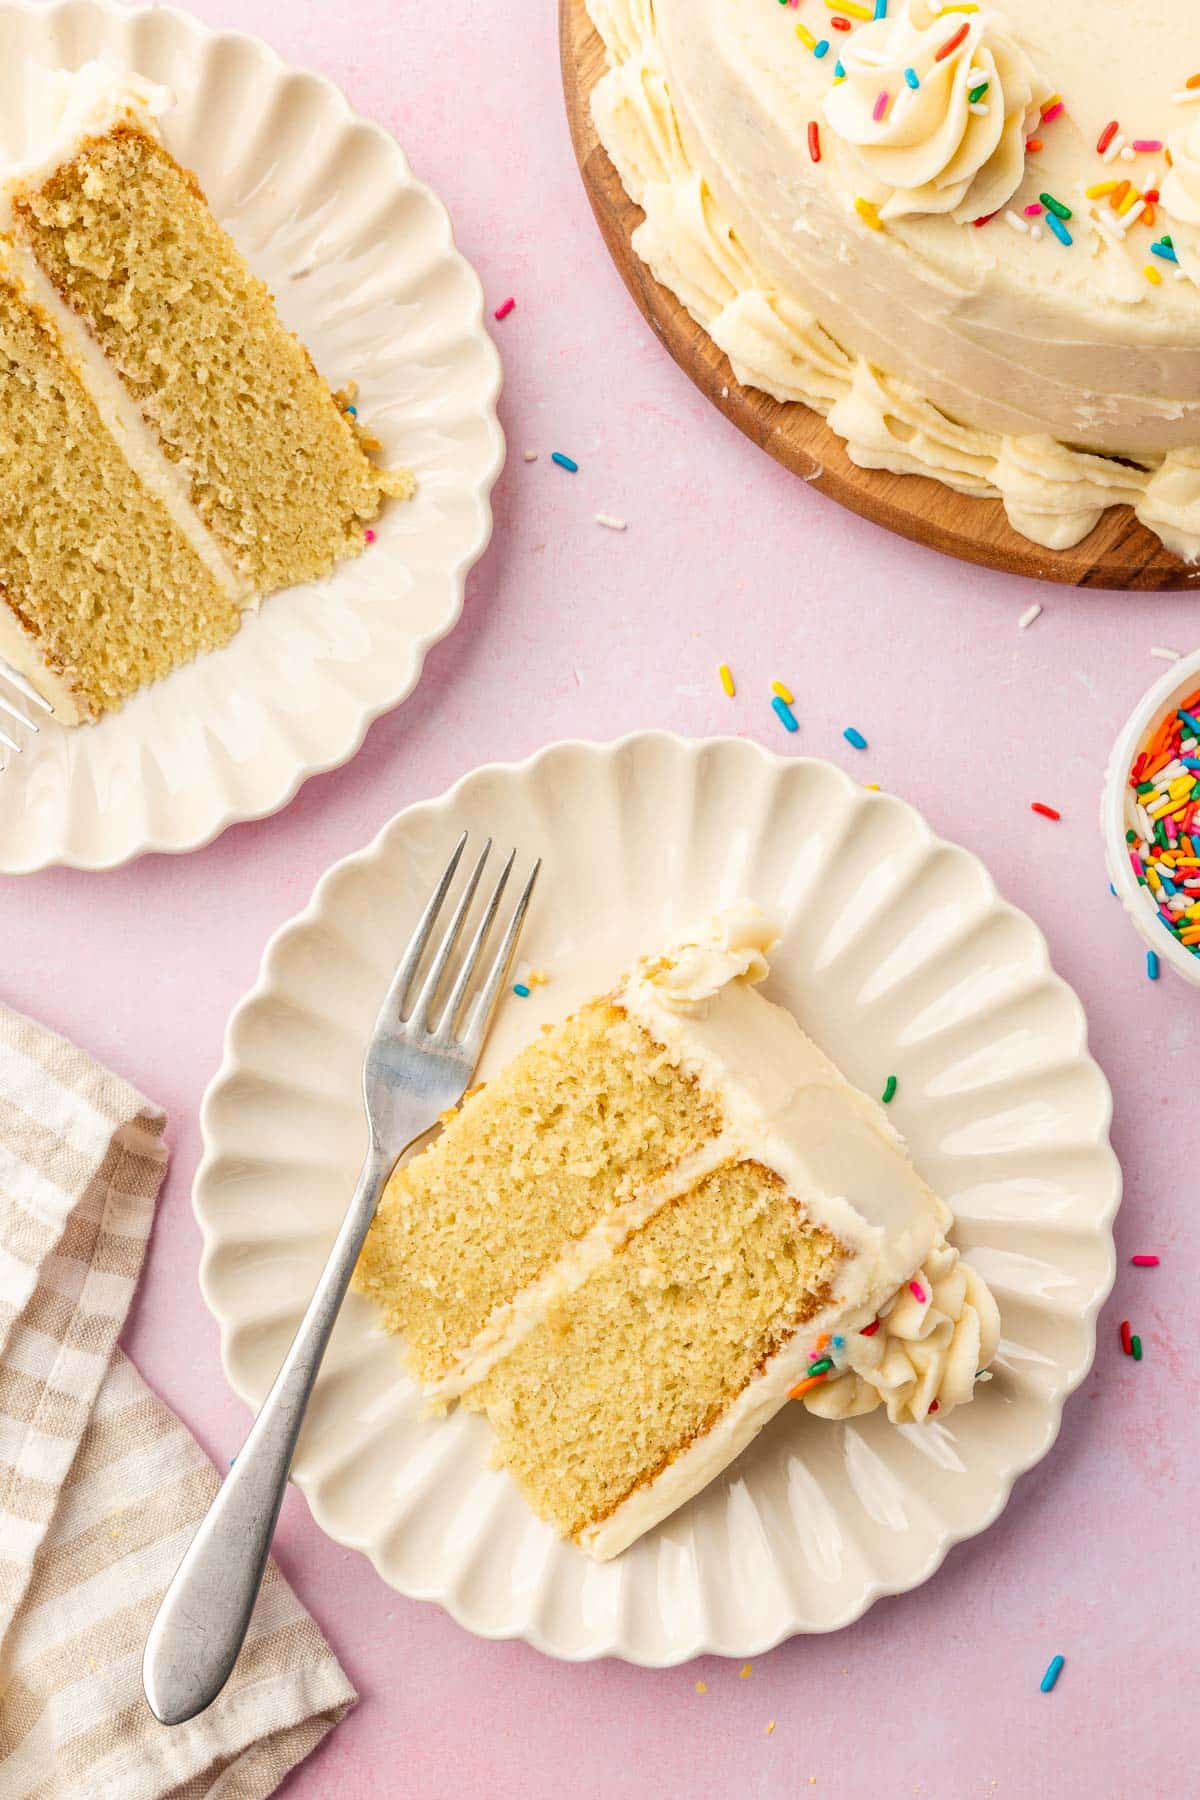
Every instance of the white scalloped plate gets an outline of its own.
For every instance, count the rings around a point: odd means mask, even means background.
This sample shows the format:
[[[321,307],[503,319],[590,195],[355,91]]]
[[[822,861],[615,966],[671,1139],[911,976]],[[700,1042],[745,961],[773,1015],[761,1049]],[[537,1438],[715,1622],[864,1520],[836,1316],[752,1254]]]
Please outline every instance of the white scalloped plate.
[[[766,992],[785,1003],[858,1084],[877,1093],[890,1072],[900,1077],[893,1113],[925,1175],[958,1211],[957,1240],[994,1287],[1004,1334],[995,1379],[945,1422],[895,1429],[880,1416],[833,1425],[790,1406],[712,1486],[614,1562],[596,1565],[531,1516],[508,1477],[486,1467],[488,1427],[479,1415],[428,1420],[370,1301],[349,1296],[308,1416],[293,1474],[320,1524],[335,1540],[368,1553],[385,1579],[405,1594],[438,1601],[474,1632],[523,1638],[565,1659],[615,1654],[656,1666],[710,1651],[749,1656],[796,1632],[837,1629],[882,1594],[908,1590],[933,1573],[951,1544],[986,1527],[1002,1509],[1015,1477],[1044,1455],[1058,1432],[1063,1402],[1093,1361],[1096,1315],[1113,1282],[1112,1220],[1120,1194],[1106,1081],[1089,1057],[1080,1003],[1050,969],[1044,940],[1030,920],[1003,903],[976,858],[937,839],[906,803],[861,789],[828,763],[777,758],[747,742],[644,735],[607,746],[559,744],[524,765],[481,768],[440,799],[403,812],[368,849],[330,870],[307,908],[268,947],[259,983],[231,1019],[222,1068],[206,1098],[195,1206],[204,1236],[202,1290],[221,1327],[224,1363],[235,1389],[253,1405],[268,1389],[332,1238],[366,1144],[358,1082],[364,1042],[401,946],[456,833],[465,826],[546,859],[523,950],[552,980],[502,1008],[482,1073],[678,927],[743,894],[759,899],[787,923]]]
[[[504,445],[495,410],[500,381],[499,359],[483,324],[479,279],[455,248],[446,210],[411,174],[401,150],[382,129],[355,116],[340,93],[322,77],[287,67],[263,42],[234,32],[218,33],[170,8],[128,9],[103,0],[74,0],[57,6],[0,4],[0,156],[22,145],[25,73],[31,63],[70,67],[97,56],[170,86],[179,101],[163,124],[172,153],[198,174],[211,204],[333,385],[358,381],[360,418],[382,440],[384,459],[414,468],[420,489],[413,503],[386,505],[373,546],[324,580],[274,595],[229,644],[141,692],[119,713],[78,731],[47,727],[0,779],[0,874],[24,873],[59,863],[92,869],[113,867],[147,851],[186,851],[206,843],[232,822],[266,815],[285,805],[306,778],[353,756],[372,720],[402,700],[417,683],[427,650],[453,627],[460,615],[465,577],[491,535],[490,491],[502,465]]]

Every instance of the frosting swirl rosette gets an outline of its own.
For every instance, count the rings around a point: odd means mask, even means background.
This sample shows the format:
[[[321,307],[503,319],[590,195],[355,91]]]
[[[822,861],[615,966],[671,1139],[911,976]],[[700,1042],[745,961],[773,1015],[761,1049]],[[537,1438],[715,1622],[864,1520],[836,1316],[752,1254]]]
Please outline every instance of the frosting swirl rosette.
[[[891,1423],[922,1422],[935,1405],[939,1415],[972,1398],[977,1376],[994,1358],[999,1338],[999,1313],[994,1299],[981,1277],[944,1240],[933,1249],[922,1268],[881,1312],[877,1325],[845,1334],[843,1347],[835,1351],[835,1371],[802,1396],[807,1409],[825,1418],[842,1419],[863,1415],[884,1403]]]
[[[908,0],[893,18],[863,24],[841,54],[846,78],[835,85],[824,104],[828,125],[862,171],[867,192],[883,219],[946,213],[965,223],[996,212],[1009,201],[1023,177],[1026,139],[1050,93],[1002,13],[986,7],[975,13],[934,12],[926,0]]]
[[[1193,118],[1183,130],[1172,135],[1168,143],[1171,159],[1171,166],[1161,186],[1161,203],[1165,211],[1176,221],[1193,225],[1200,224],[1200,118]]]

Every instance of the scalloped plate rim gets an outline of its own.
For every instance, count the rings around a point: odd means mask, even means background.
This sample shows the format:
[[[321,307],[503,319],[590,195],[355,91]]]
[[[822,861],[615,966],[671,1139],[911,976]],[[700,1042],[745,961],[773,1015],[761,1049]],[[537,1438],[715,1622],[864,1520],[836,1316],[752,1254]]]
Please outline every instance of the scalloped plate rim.
[[[958,1530],[947,1528],[919,1570],[896,1581],[872,1580],[843,1614],[818,1624],[794,1616],[758,1639],[732,1644],[704,1634],[663,1654],[642,1654],[621,1629],[579,1649],[562,1647],[531,1622],[510,1627],[482,1624],[453,1592],[437,1585],[396,1587],[367,1534],[352,1534],[338,1527],[320,1494],[321,1478],[298,1472],[291,1478],[306,1498],[315,1523],[335,1542],[366,1554],[383,1581],[411,1599],[442,1606],[462,1627],[495,1642],[517,1637],[556,1659],[580,1663],[611,1655],[643,1667],[672,1667],[704,1654],[743,1657],[762,1654],[793,1636],[826,1634],[856,1622],[878,1599],[911,1591],[936,1574],[952,1547],[987,1530],[1005,1509],[1017,1480],[1047,1456],[1061,1430],[1064,1405],[1093,1367],[1097,1345],[1096,1322],[1115,1282],[1116,1260],[1111,1228],[1122,1197],[1122,1171],[1110,1141],[1113,1108],[1111,1086],[1089,1051],[1086,1014],[1076,992],[1054,971],[1045,937],[1035,922],[1004,898],[989,870],[973,852],[940,836],[910,802],[890,793],[885,799],[902,809],[930,849],[946,848],[967,859],[983,878],[989,908],[1017,918],[1031,930],[1042,973],[1069,1000],[1080,1035],[1075,1060],[1093,1067],[1099,1080],[1104,1104],[1094,1141],[1107,1150],[1112,1179],[1111,1198],[1095,1221],[1096,1234],[1104,1237],[1107,1254],[1103,1276],[1080,1319],[1091,1335],[1087,1353],[1077,1366],[1066,1370],[1053,1400],[1045,1403],[1045,1429],[1037,1447],[998,1477],[995,1493],[981,1517]],[[277,954],[286,942],[310,929],[322,912],[331,889],[347,870],[377,866],[388,854],[391,838],[425,817],[452,812],[464,788],[480,779],[528,777],[550,758],[575,754],[612,759],[641,745],[664,745],[694,761],[704,754],[729,752],[759,760],[778,777],[785,771],[814,766],[833,773],[846,789],[858,791],[847,772],[819,757],[785,757],[750,740],[727,736],[692,739],[667,731],[641,731],[608,741],[565,739],[546,746],[527,759],[483,765],[465,774],[441,795],[406,807],[385,824],[366,847],[339,860],[321,876],[306,907],[274,932],[265,947],[257,981],[232,1012],[226,1028],[221,1065],[204,1095],[200,1116],[203,1151],[193,1187],[193,1209],[203,1237],[199,1276],[202,1295],[219,1326],[222,1365],[234,1391],[252,1410],[258,1399],[231,1364],[232,1319],[219,1303],[210,1278],[211,1261],[219,1240],[205,1213],[205,1184],[221,1153],[213,1144],[213,1113],[219,1097],[240,1072],[235,1040],[240,1024],[272,990]]]
[[[484,323],[485,296],[478,272],[458,248],[449,211],[434,190],[414,175],[403,146],[385,127],[357,112],[335,82],[321,71],[285,59],[267,40],[236,28],[213,27],[171,4],[124,5],[118,0],[56,0],[48,7],[37,0],[0,0],[0,10],[36,19],[47,29],[58,14],[90,10],[126,26],[137,16],[164,17],[194,38],[216,42],[237,42],[251,47],[282,73],[300,75],[320,87],[326,104],[335,103],[343,118],[382,142],[397,159],[402,179],[439,213],[448,251],[458,260],[474,289],[467,328],[478,339],[491,366],[481,414],[493,443],[493,455],[476,481],[474,495],[480,518],[475,540],[445,572],[452,589],[452,608],[440,627],[413,640],[408,665],[393,697],[363,704],[358,721],[341,745],[319,760],[302,763],[272,796],[251,807],[231,805],[194,835],[168,840],[159,833],[117,850],[90,856],[69,852],[51,852],[0,867],[0,874],[17,877],[62,867],[92,873],[122,869],[147,854],[183,855],[206,848],[233,825],[263,820],[284,810],[308,780],[343,766],[358,753],[372,724],[404,702],[419,684],[429,652],[455,629],[463,614],[467,577],[487,551],[495,526],[490,494],[505,465],[507,445],[497,411],[504,373],[499,352]]]

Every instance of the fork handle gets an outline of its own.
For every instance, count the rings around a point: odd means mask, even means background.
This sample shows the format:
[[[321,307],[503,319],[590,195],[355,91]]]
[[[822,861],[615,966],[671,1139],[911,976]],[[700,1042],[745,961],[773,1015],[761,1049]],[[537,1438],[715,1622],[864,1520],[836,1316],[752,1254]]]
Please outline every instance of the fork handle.
[[[243,1643],[261,1582],[306,1407],[330,1336],[387,1177],[396,1161],[373,1144],[366,1157],[354,1194],[311,1299],[274,1382],[228,1474],[199,1527],[161,1603],[145,1647],[142,1681],[152,1712],[168,1726],[189,1721],[213,1702],[227,1681]]]

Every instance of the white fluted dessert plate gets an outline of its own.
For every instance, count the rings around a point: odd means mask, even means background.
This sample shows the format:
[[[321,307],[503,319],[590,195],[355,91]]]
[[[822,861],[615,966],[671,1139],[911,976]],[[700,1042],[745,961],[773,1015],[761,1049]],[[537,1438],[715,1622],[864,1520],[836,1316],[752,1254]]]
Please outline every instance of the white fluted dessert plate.
[[[1000,899],[984,867],[968,852],[939,840],[905,802],[864,790],[828,763],[778,758],[742,740],[690,742],[656,732],[609,745],[558,744],[524,765],[481,768],[441,798],[401,813],[368,848],[327,873],[308,908],[269,944],[258,983],[230,1020],[222,1067],[203,1104],[204,1156],[194,1195],[204,1239],[201,1287],[220,1325],[225,1370],[252,1406],[268,1389],[332,1240],[366,1144],[359,1085],[363,1048],[399,952],[455,836],[464,827],[546,860],[522,951],[551,977],[527,999],[507,998],[487,1049],[483,1075],[630,962],[718,906],[749,895],[785,922],[767,988],[869,1093],[898,1075],[894,1114],[924,1175],[957,1211],[956,1240],[992,1286],[1002,1311],[1002,1342],[993,1380],[945,1420],[895,1429],[879,1414],[836,1425],[789,1406],[709,1488],[614,1561],[597,1565],[530,1514],[507,1474],[487,1468],[488,1425],[479,1414],[428,1419],[371,1302],[353,1293],[342,1311],[293,1467],[318,1523],[338,1542],[364,1551],[398,1591],[440,1603],[480,1635],[519,1636],[564,1659],[613,1655],[662,1666],[708,1651],[750,1656],[792,1634],[840,1628],[882,1595],[911,1589],[935,1571],[951,1544],[985,1528],[1001,1511],[1016,1476],[1043,1457],[1057,1435],[1063,1403],[1091,1366],[1097,1313],[1114,1279],[1112,1228],[1121,1178],[1108,1138],[1111,1096],[1087,1049],[1082,1007],[1051,969],[1038,928]]]
[[[47,725],[0,776],[0,874],[24,873],[55,864],[107,869],[150,851],[197,849],[232,823],[278,811],[308,777],[350,758],[372,720],[401,701],[418,682],[425,654],[459,619],[466,574],[486,546],[491,530],[490,491],[502,465],[504,445],[496,414],[500,361],[484,327],[479,279],[457,250],[442,202],[412,176],[401,149],[382,129],[356,116],[331,82],[285,65],[264,42],[233,32],[216,32],[170,7],[131,8],[100,0],[45,5],[0,3],[0,155],[20,152],[23,91],[31,65],[73,68],[96,57],[170,87],[178,102],[162,123],[167,146],[200,177],[211,205],[334,387],[357,381],[359,417],[383,444],[382,460],[414,469],[419,489],[413,502],[384,505],[373,545],[325,579],[272,596],[229,644],[137,694],[120,712],[74,732]]]

